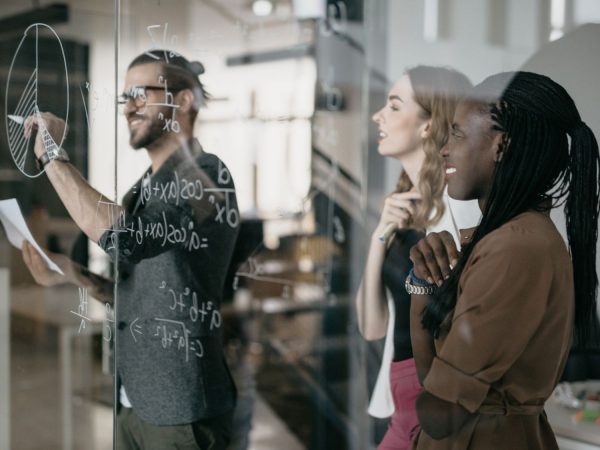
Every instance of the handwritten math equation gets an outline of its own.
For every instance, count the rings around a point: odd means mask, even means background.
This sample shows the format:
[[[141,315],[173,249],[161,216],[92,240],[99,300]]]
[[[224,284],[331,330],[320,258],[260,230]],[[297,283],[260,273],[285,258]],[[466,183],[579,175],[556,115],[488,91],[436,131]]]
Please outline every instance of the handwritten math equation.
[[[220,328],[222,323],[222,318],[220,312],[212,301],[200,301],[196,292],[187,287],[182,290],[178,290],[168,286],[167,282],[163,280],[158,289],[165,294],[168,300],[169,310],[178,314],[185,313],[189,319],[185,321],[160,317],[154,318],[152,337],[159,338],[163,349],[174,349],[178,351],[183,351],[187,363],[191,356],[201,358],[204,354],[202,342],[199,338],[193,337],[194,333],[187,327],[185,322],[195,324],[206,324],[211,332]],[[133,339],[137,342],[135,333],[140,334],[142,330],[134,328],[135,320],[130,327]]]
[[[191,330],[190,326],[205,324],[210,332],[217,330],[222,326],[222,317],[214,302],[199,300],[197,293],[187,287],[182,290],[173,289],[164,281],[159,285],[159,290],[166,294],[169,301],[169,311],[180,314],[185,313],[190,320],[177,320],[166,317],[156,317],[151,320],[146,331],[142,325],[139,317],[132,321],[128,327],[132,339],[136,344],[145,335],[159,339],[162,348],[183,352],[187,363],[191,357],[202,358],[205,353],[201,339],[194,336],[198,335],[197,330]],[[88,314],[89,302],[88,291],[84,288],[79,288],[79,303],[76,311],[69,311],[80,319],[78,332],[80,335],[92,321]],[[103,337],[108,343],[112,340],[115,318],[114,309],[106,302],[103,332]]]
[[[160,220],[151,222],[145,221],[139,216],[128,221],[126,213],[117,205],[99,198],[96,218],[101,209],[107,212],[106,223],[113,224],[102,231],[112,231],[111,240],[108,250],[118,248],[118,233],[128,233],[136,239],[137,244],[141,245],[145,239],[152,239],[159,242],[161,246],[180,244],[189,252],[209,247],[208,239],[200,236],[200,232],[195,221],[189,218],[187,224],[182,225],[182,221],[179,217],[176,224],[171,222],[165,211],[161,213]],[[205,187],[200,179],[190,180],[181,177],[175,170],[171,180],[164,182],[153,180],[149,173],[142,178],[140,197],[141,204],[146,204],[153,200],[177,206],[185,202],[203,200],[206,196],[206,201],[215,208],[215,214],[214,221],[219,224],[225,224],[233,228],[237,227],[241,221],[238,209],[232,204],[232,197],[235,193],[235,189],[218,187],[210,188]],[[219,162],[219,184],[228,184],[232,178],[228,170]]]
[[[190,337],[191,331],[186,327],[184,322],[168,319],[156,318],[156,330],[153,336],[160,338],[161,345],[165,349],[174,349],[184,352],[186,362],[189,362],[190,354],[198,358],[202,358],[204,354],[204,350],[201,340],[196,338],[194,339]]]
[[[172,178],[168,181],[164,182],[153,180],[148,172],[142,180],[142,186],[140,194],[141,204],[146,204],[152,199],[157,199],[162,202],[168,204],[173,204],[177,206],[184,202],[191,201],[201,201],[206,197],[209,203],[213,205],[216,209],[216,215],[214,220],[218,223],[227,224],[233,228],[239,226],[240,218],[238,210],[231,205],[231,195],[235,194],[235,189],[231,188],[217,187],[205,187],[201,179],[191,180],[182,177],[174,170]],[[218,173],[218,185],[228,185],[231,181],[231,175],[228,169],[219,160]],[[224,197],[224,200],[217,200]]]
[[[193,220],[188,219],[187,226],[179,224],[175,225],[169,222],[167,218],[166,212],[162,212],[160,221],[156,222],[149,222],[144,220],[138,216],[136,221],[127,223],[125,214],[122,210],[118,215],[118,217],[110,231],[115,232],[110,236],[111,241],[106,250],[118,249],[118,234],[123,233],[129,233],[131,237],[135,237],[136,243],[140,245],[147,239],[151,239],[157,242],[162,247],[173,244],[179,244],[189,252],[201,249],[208,248],[208,239],[200,236],[194,228],[195,224]]]
[[[222,317],[214,302],[199,300],[197,293],[188,287],[180,290],[168,286],[167,281],[162,281],[158,289],[167,296],[170,311],[179,315],[184,313],[189,320],[178,320],[160,317],[155,318],[154,321],[152,337],[159,338],[163,349],[174,349],[178,351],[183,351],[187,363],[191,355],[200,358],[204,355],[202,341],[193,335],[199,333],[194,333],[185,325],[190,323],[207,326],[210,332],[220,329],[222,322]],[[137,342],[134,329],[130,327],[133,339]]]
[[[76,311],[69,311],[80,319],[80,323],[78,333],[79,334],[93,321],[89,316],[89,298],[87,289],[79,287],[78,289],[79,299],[79,303]],[[112,330],[115,319],[114,311],[109,303],[105,303],[105,311],[103,333],[103,339],[109,342],[112,340],[113,330]]]
[[[160,290],[166,293],[171,302],[169,306],[171,311],[176,311],[180,313],[187,312],[192,323],[200,322],[202,324],[209,323],[209,330],[212,331],[220,327],[222,322],[221,314],[212,301],[199,301],[197,293],[186,286],[181,292],[169,287],[164,280],[159,287]]]

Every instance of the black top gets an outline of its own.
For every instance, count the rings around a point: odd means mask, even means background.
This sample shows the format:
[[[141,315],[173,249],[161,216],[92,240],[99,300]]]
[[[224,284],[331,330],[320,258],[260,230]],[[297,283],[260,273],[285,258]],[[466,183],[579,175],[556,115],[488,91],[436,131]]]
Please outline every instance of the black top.
[[[393,361],[401,361],[412,358],[413,354],[410,335],[410,303],[411,297],[406,291],[404,286],[406,278],[412,266],[409,254],[411,247],[424,237],[424,233],[416,230],[398,230],[386,254],[382,271],[382,278],[384,286],[389,290],[393,298],[396,310],[394,332],[394,354]]]
[[[99,245],[118,263],[119,277],[117,288],[116,333],[116,361],[117,373],[137,414],[146,421],[159,426],[189,423],[198,419],[223,414],[233,409],[235,402],[235,389],[225,363],[222,348],[221,317],[219,312],[224,282],[239,228],[239,218],[234,185],[228,170],[218,157],[202,151],[198,142],[194,140],[190,146],[181,147],[154,173],[147,172],[126,195],[123,202],[126,213],[100,238]]]

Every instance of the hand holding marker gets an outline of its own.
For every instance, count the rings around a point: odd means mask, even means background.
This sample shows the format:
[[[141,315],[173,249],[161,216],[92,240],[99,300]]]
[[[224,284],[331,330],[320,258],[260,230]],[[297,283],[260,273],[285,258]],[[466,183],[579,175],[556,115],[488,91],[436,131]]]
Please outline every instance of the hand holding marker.
[[[44,148],[48,152],[54,151],[58,150],[58,146],[50,134],[47,129],[44,121],[40,112],[36,106],[35,111],[35,115],[37,119],[37,126],[41,136]],[[23,116],[8,114],[8,118],[10,119],[19,125],[24,125],[26,120]]]
[[[396,230],[397,228],[397,224],[393,223],[388,223],[381,234],[380,233],[379,240],[382,242],[387,242],[388,240]]]

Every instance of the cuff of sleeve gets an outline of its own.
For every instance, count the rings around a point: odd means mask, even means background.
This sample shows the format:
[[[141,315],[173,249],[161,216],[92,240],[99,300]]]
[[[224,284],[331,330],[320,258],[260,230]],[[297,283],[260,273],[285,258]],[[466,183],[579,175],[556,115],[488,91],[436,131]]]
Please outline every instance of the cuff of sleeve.
[[[108,247],[108,243],[110,238],[111,232],[107,229],[100,237],[97,243],[100,248],[106,252]]]
[[[487,396],[490,386],[489,384],[472,376],[460,371],[436,356],[424,381],[424,386],[425,390],[439,398],[449,402],[458,404],[467,409],[470,413],[474,413],[480,406]]]
[[[102,234],[97,243],[102,250],[110,257],[113,262],[118,259],[123,262],[128,262],[131,252],[128,246],[129,242],[126,235],[124,233],[119,236],[118,246],[115,241],[115,237],[116,232],[112,230],[107,230]]]

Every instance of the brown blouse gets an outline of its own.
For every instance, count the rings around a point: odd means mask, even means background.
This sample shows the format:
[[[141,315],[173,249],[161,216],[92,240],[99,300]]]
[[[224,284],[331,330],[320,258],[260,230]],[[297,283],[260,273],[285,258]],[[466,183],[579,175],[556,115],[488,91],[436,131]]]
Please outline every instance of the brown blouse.
[[[543,409],[544,402],[551,394],[563,370],[571,341],[574,316],[574,288],[571,258],[563,240],[549,217],[543,213],[527,212],[518,216],[481,240],[475,248],[461,276],[457,302],[449,332],[435,341],[436,355],[424,383],[424,389],[442,399],[462,406],[474,415],[455,435],[437,441],[421,431],[414,448],[421,450],[454,449],[544,450],[559,449]]]

